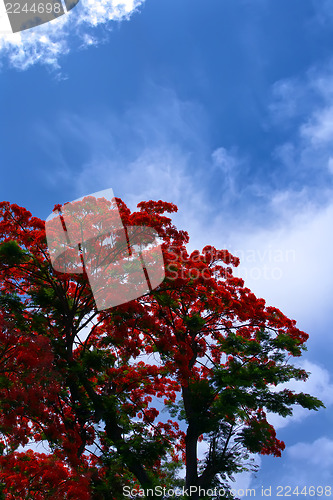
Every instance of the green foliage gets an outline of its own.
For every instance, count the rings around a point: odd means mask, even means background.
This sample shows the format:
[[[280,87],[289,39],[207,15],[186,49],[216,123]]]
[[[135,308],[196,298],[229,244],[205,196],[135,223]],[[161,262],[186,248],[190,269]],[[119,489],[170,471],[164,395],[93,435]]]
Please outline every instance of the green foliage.
[[[141,203],[133,214],[120,199],[116,200],[125,226],[152,226],[158,233],[163,243],[166,279],[151,293],[108,310],[97,311],[87,273],[61,273],[52,268],[46,246],[44,224],[16,205],[0,203],[0,302],[0,429],[5,437],[0,442],[10,450],[0,454],[0,466],[6,494],[12,491],[13,470],[17,484],[25,484],[28,476],[33,488],[41,488],[45,497],[65,498],[68,490],[58,489],[68,481],[74,489],[71,498],[121,500],[123,485],[152,487],[163,482],[171,487],[179,486],[224,487],[226,492],[225,498],[231,498],[229,482],[240,471],[256,471],[250,453],[280,455],[284,447],[266,418],[266,411],[286,417],[292,414],[294,404],[313,411],[323,407],[322,402],[308,394],[290,391],[284,387],[291,380],[307,380],[307,372],[292,365],[291,359],[304,353],[307,334],[296,328],[296,323],[252,294],[239,279],[233,277],[230,265],[237,265],[237,260],[226,251],[207,247],[188,256],[185,245],[188,241],[187,233],[177,230],[162,212],[174,212],[176,207],[161,201]],[[84,220],[88,227],[99,227],[106,200],[88,197],[78,203],[78,225]],[[52,452],[51,457],[28,453],[18,456],[13,452],[31,438],[37,442],[47,439]],[[201,438],[208,445],[208,453],[198,464],[196,450]],[[46,470],[46,477],[39,477],[33,468],[36,463]],[[164,402],[167,421],[158,419],[159,409]],[[186,481],[178,475],[182,466],[186,467]],[[91,251],[95,251],[95,241],[90,241]],[[81,334],[90,328],[83,341]],[[53,475],[56,461],[57,474]]]
[[[23,251],[17,241],[13,240],[3,242],[0,246],[0,261],[5,264],[9,266],[13,266],[21,263],[27,260],[28,255],[27,252]]]

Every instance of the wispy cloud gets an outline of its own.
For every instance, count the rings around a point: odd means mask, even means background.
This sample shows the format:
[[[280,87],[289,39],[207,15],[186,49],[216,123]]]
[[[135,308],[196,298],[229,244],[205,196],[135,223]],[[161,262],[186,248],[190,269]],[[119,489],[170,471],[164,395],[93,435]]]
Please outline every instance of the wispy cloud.
[[[37,63],[48,65],[58,69],[60,57],[68,53],[72,47],[86,47],[100,42],[95,29],[102,25],[108,27],[110,21],[128,20],[145,0],[81,0],[77,6],[67,14],[53,21],[25,31],[14,34],[0,34],[0,58],[8,61],[10,65],[18,69],[24,70]]]
[[[59,117],[51,126],[43,123],[36,126],[36,134],[43,137],[43,146],[54,169],[47,174],[43,173],[46,185],[61,181],[71,185],[73,198],[104,189],[109,186],[113,188],[116,196],[123,197],[133,210],[139,201],[146,199],[162,199],[178,204],[183,212],[191,219],[201,220],[206,217],[209,210],[209,200],[204,198],[207,191],[207,177],[216,168],[206,143],[205,128],[202,124],[205,120],[201,107],[194,102],[182,101],[172,91],[149,84],[147,91],[149,97],[143,96],[140,102],[120,115],[110,112],[106,113],[97,121],[87,116],[66,114]],[[85,159],[75,170],[66,160],[65,149],[70,144],[85,152]],[[53,158],[52,150],[56,150],[57,160]]]
[[[298,487],[299,495],[306,484],[307,487],[307,496],[311,496],[315,497],[322,496],[331,496],[332,492],[332,475],[333,453],[333,440],[326,436],[323,436],[311,442],[299,442],[287,448],[284,467],[278,476],[276,483],[283,486],[288,485],[294,488]],[[312,486],[311,490],[308,489]]]
[[[326,437],[322,437],[311,443],[300,442],[290,447],[288,451],[289,458],[300,460],[298,461],[306,462],[310,465],[318,466],[329,469],[331,470],[333,465],[333,440]]]
[[[301,127],[300,132],[302,137],[310,142],[311,146],[316,147],[325,146],[326,148],[329,146],[331,150],[332,145],[333,133],[333,105],[328,105],[322,108],[315,112],[313,114],[307,123],[306,123]]]
[[[305,360],[298,365],[310,374],[307,382],[293,380],[276,388],[280,390],[284,388],[290,389],[296,392],[304,392],[316,397],[322,401],[327,408],[333,404],[333,384],[329,372],[317,364]],[[295,406],[292,416],[284,417],[272,414],[268,414],[268,420],[274,425],[275,429],[279,429],[296,422],[298,423],[314,413],[299,406]]]
[[[237,179],[242,166],[242,159],[238,157],[237,151],[229,151],[224,147],[220,147],[213,151],[212,156],[213,165],[221,172],[225,191],[228,193],[228,197],[238,196],[239,194],[237,191]]]
[[[302,319],[301,327],[307,331],[313,328],[317,339],[321,343],[323,332],[322,326],[330,313],[333,290],[333,263],[328,256],[333,244],[333,237],[330,230],[333,216],[333,205],[330,199],[330,189],[321,187],[320,196],[328,200],[324,207],[311,195],[311,184],[296,190],[291,186],[278,189],[265,188],[260,204],[250,207],[246,195],[246,181],[240,179],[249,166],[242,153],[222,146],[210,150],[206,132],[205,114],[200,106],[194,102],[183,101],[172,91],[155,87],[151,84],[149,88],[149,99],[145,98],[120,115],[108,112],[97,121],[85,116],[66,115],[58,118],[52,125],[40,124],[38,133],[43,132],[43,146],[50,156],[51,166],[45,184],[57,182],[70,190],[71,199],[55,199],[49,204],[69,201],[83,195],[110,187],[134,209],[139,201],[147,199],[162,199],[179,205],[179,212],[173,219],[178,228],[190,231],[190,249],[212,244],[219,248],[227,248],[242,259],[237,272],[258,297],[262,297],[294,319]],[[66,160],[66,149],[73,144],[83,153],[84,161],[74,169]],[[313,309],[317,312],[314,320]]]
[[[302,78],[282,80],[273,85],[272,94],[273,98],[270,107],[271,124],[288,131],[288,141],[277,145],[272,155],[276,168],[283,172],[285,177],[289,178],[293,191],[298,192],[303,188],[309,188],[307,193],[308,199],[317,200],[325,202],[332,197],[333,119],[332,93],[333,73],[333,60],[322,67],[313,67]]]

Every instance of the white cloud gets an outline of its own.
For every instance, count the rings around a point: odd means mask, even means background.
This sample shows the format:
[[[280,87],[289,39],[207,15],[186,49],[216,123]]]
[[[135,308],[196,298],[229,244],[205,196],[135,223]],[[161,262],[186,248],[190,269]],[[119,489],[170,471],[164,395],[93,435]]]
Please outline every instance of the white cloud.
[[[313,26],[322,31],[324,27],[330,29],[332,25],[333,20],[332,5],[330,0],[322,0],[319,2],[315,0],[312,0],[312,7],[314,11],[315,15],[313,22]]]
[[[289,172],[291,180],[295,183],[300,179],[310,184],[312,189],[312,197],[320,197],[320,188],[325,182],[325,174],[332,174],[331,155],[333,158],[333,108],[332,103],[333,91],[333,59],[322,68],[312,67],[303,78],[281,80],[275,83],[272,88],[272,101],[269,107],[271,123],[283,128],[289,127],[293,139],[277,146],[273,152],[273,159],[280,161],[282,173]]]
[[[333,157],[330,156],[328,160],[328,164],[327,166],[330,173],[333,174]]]
[[[235,491],[245,490],[251,487],[251,483],[253,479],[253,472],[249,471],[250,472],[243,472],[233,475],[234,481],[229,480],[228,483],[230,487]],[[197,449],[197,456],[200,461],[204,459],[206,455],[209,450],[209,442],[202,440],[204,441],[198,442]],[[261,463],[262,461],[260,456],[253,454],[249,453],[249,462],[251,459],[251,465],[260,468]]]
[[[333,218],[333,203],[324,208],[317,208],[307,201],[306,193],[299,199],[291,193],[281,192],[279,197],[272,201],[280,213],[280,225],[263,230],[254,223],[241,231],[235,230],[229,240],[230,250],[241,258],[241,263],[236,273],[245,279],[247,284],[257,295],[266,299],[268,303],[280,308],[284,312],[297,320],[302,319],[303,329],[307,323],[318,327],[323,319],[329,315],[333,294],[333,263],[331,257],[331,249],[333,245],[333,236],[331,230]]]
[[[333,138],[333,106],[329,105],[323,108],[318,111],[314,112],[308,123],[301,126],[300,132],[301,136],[310,142],[313,146],[330,145]]]
[[[318,327],[324,325],[327,330],[321,332],[329,349],[331,345],[331,332],[326,328],[330,324],[333,289],[333,262],[330,256],[333,240],[331,229],[333,216],[333,203],[329,203],[324,207],[317,204],[310,196],[309,187],[305,187],[297,192],[291,188],[275,190],[268,207],[277,215],[277,220],[268,227],[262,228],[259,218],[249,218],[247,211],[238,225],[231,211],[223,208],[223,203],[214,206],[207,191],[207,180],[209,171],[222,170],[233,174],[240,164],[239,156],[222,146],[214,151],[207,154],[204,131],[194,124],[202,122],[200,109],[196,104],[180,101],[173,93],[167,92],[163,99],[157,99],[158,105],[152,109],[146,105],[134,108],[120,117],[110,116],[97,123],[82,117],[65,117],[59,127],[67,137],[72,136],[89,144],[89,156],[74,179],[75,197],[109,187],[133,209],[137,202],[147,199],[161,199],[178,204],[180,210],[174,220],[178,228],[188,230],[191,238],[190,248],[201,248],[207,244],[212,244],[218,248],[227,248],[241,257],[240,275],[246,277],[246,285],[270,304],[279,307],[284,313],[298,321],[298,326],[308,332],[311,338],[319,338]],[[328,406],[333,404],[333,387],[327,370],[314,363],[304,362],[302,366],[313,374],[306,383],[292,382],[291,387],[298,391],[307,392],[319,398]],[[297,423],[303,426],[306,416],[315,414],[297,406],[293,417],[285,419],[274,416],[268,419],[278,428]],[[284,149],[291,162],[297,162],[298,146],[292,142]],[[135,129],[135,141],[126,142],[126,152],[120,149],[117,133],[124,139],[132,136]],[[251,476],[240,475],[240,487],[250,485]],[[186,137],[190,146],[184,147],[175,139],[179,136]],[[195,168],[199,160],[203,162],[206,156],[209,160],[199,169]],[[200,457],[204,451],[204,443],[199,446]],[[329,197],[330,193],[322,190],[320,195]],[[60,145],[57,156],[63,159]],[[66,166],[62,163],[62,178]],[[288,484],[287,480],[281,480],[280,484]]]
[[[157,148],[148,148],[142,151],[138,157],[125,165],[111,159],[105,159],[101,161],[87,163],[81,173],[77,180],[78,190],[82,192],[90,191],[88,187],[91,183],[91,173],[94,172],[94,176],[103,180],[104,185],[112,186],[116,185],[118,187],[116,196],[125,195],[126,199],[130,206],[134,207],[139,200],[150,199],[164,199],[172,202],[177,201],[183,197],[187,197],[191,194],[186,187],[191,185],[186,172],[187,159],[185,155],[175,149],[163,147]],[[178,165],[175,172],[175,165]]]
[[[24,70],[37,63],[47,64],[58,69],[60,56],[68,53],[73,42],[77,40],[82,48],[97,43],[92,30],[99,25],[106,25],[111,21],[127,20],[145,0],[81,0],[77,6],[67,14],[53,21],[19,33],[7,35],[0,35],[0,56],[7,58],[10,64],[16,68]]]
[[[132,210],[136,209],[137,203],[143,200],[162,200],[174,203],[178,206],[179,212],[172,216],[174,222],[179,229],[190,230],[192,243],[200,241],[200,244],[206,236],[205,230],[209,201],[205,197],[205,192],[196,173],[191,171],[191,158],[174,144],[161,144],[145,148],[131,161],[121,161],[117,154],[115,158],[93,159],[85,165],[76,181],[77,192],[81,195],[93,191],[94,180],[98,182],[101,187],[112,187],[116,196],[121,197]],[[195,235],[199,235],[198,240]]]
[[[287,388],[297,392],[304,392],[316,397],[323,402],[326,408],[327,408],[333,404],[333,384],[329,372],[325,369],[314,363],[305,360],[298,364],[294,363],[311,374],[310,375],[306,382],[293,380],[285,384],[282,384],[275,389],[282,390],[283,388]],[[270,414],[267,415],[269,422],[273,425],[275,429],[279,429],[291,424],[300,422],[314,413],[299,406],[294,407],[293,415],[285,418],[278,415]]]
[[[246,285],[270,304],[280,308],[286,315],[297,320],[300,327],[307,331],[314,340],[321,334],[327,336],[330,344],[331,335],[322,328],[330,314],[333,291],[333,262],[330,256],[333,240],[331,229],[333,217],[333,204],[329,203],[323,207],[311,198],[311,187],[306,186],[298,192],[292,189],[276,190],[264,210],[270,211],[267,217],[261,218],[260,208],[253,218],[246,207],[243,215],[236,219],[225,198],[230,195],[223,190],[223,196],[212,201],[210,194],[210,182],[215,182],[215,173],[226,170],[232,175],[238,170],[245,168],[239,155],[223,147],[209,151],[205,140],[204,116],[200,107],[195,103],[182,101],[172,92],[149,85],[149,98],[120,116],[108,115],[96,122],[81,116],[64,116],[53,129],[43,123],[40,127],[43,131],[43,146],[53,155],[57,152],[57,164],[62,166],[60,172],[52,168],[52,182],[72,183],[74,198],[109,187],[133,209],[140,200],[159,199],[176,203],[180,210],[173,218],[177,228],[187,230],[190,236],[190,249],[202,248],[209,243],[220,249],[227,248],[241,258],[241,264],[235,273],[245,278]],[[87,147],[87,159],[76,174],[66,164],[63,152],[61,135]],[[331,191],[322,189],[320,195],[329,199]],[[277,217],[267,226],[267,218],[271,212]],[[186,146],[176,140],[179,136],[186,139]],[[52,200],[53,204],[71,200]]]
[[[213,151],[211,156],[212,158],[213,166],[220,170],[223,175],[223,182],[225,190],[228,194],[229,197],[237,195],[236,194],[237,187],[236,182],[236,177],[239,170],[242,162],[234,151],[228,151],[225,147],[220,147]]]
[[[326,437],[322,437],[311,443],[300,442],[290,447],[287,452],[288,452],[289,457],[295,460],[306,462],[310,465],[322,467],[327,468],[332,468],[333,462],[333,440],[329,439]]]
[[[274,227],[264,230],[256,230],[249,238],[245,238],[245,248],[255,249],[268,248],[279,249],[285,257],[282,263],[258,262],[258,257],[253,265],[257,268],[256,272],[262,277],[265,265],[271,275],[275,267],[277,275],[280,271],[281,279],[274,280],[253,279],[250,271],[246,269],[250,275],[249,286],[271,303],[297,319],[302,318],[303,325],[311,324],[320,330],[329,316],[330,304],[333,292],[332,268],[330,254],[333,243],[333,238],[331,230],[333,217],[333,188],[332,184],[333,162],[333,108],[332,104],[333,60],[321,68],[313,67],[302,78],[282,80],[273,85],[273,98],[270,110],[272,123],[280,128],[289,127],[291,131],[287,142],[278,145],[272,153],[276,171],[281,177],[284,186],[272,192],[270,206],[281,228]],[[287,261],[286,256],[289,249],[294,251],[295,258]],[[331,331],[326,331],[327,339],[331,338]]]
[[[252,484],[254,477],[254,472],[242,472],[234,476],[235,482],[231,483],[230,481],[230,486],[239,496],[244,498],[256,496],[248,490],[255,488]],[[261,457],[257,455],[257,456],[253,457],[254,459],[254,465],[256,465],[260,468],[262,462]]]
[[[207,218],[207,211],[211,211],[209,199],[205,199],[206,179],[198,165],[202,166],[207,174],[216,168],[212,163],[210,151],[206,156],[205,133],[202,125],[204,118],[201,107],[195,103],[180,100],[173,92],[149,83],[147,95],[142,96],[142,102],[119,116],[110,113],[101,117],[98,122],[84,116],[66,115],[61,117],[51,125],[44,123],[38,125],[35,132],[43,137],[42,146],[49,157],[51,165],[56,165],[48,174],[42,173],[47,184],[64,183],[71,184],[74,198],[109,187],[113,188],[115,195],[124,199],[131,209],[135,209],[138,202],[150,199],[160,199],[177,204],[180,210],[175,219],[180,228],[188,223],[196,228],[199,233]],[[77,144],[82,144],[86,151],[86,159],[77,172],[73,172],[71,166],[66,164],[63,143],[73,140]],[[180,136],[188,144],[185,148],[177,141]]]
[[[234,170],[237,165],[238,161],[237,160],[233,154],[227,151],[227,149],[223,147],[220,147],[213,151],[212,155],[213,163],[224,171],[229,173],[230,171]]]
[[[318,497],[319,496],[331,496],[332,492],[332,476],[333,454],[333,440],[325,436],[323,436],[312,442],[299,442],[291,446],[286,449],[285,463],[284,467],[280,473],[277,483],[281,485],[289,485],[293,487],[299,486],[299,492],[306,484],[308,488],[312,486],[311,494],[308,490],[308,496]],[[325,495],[325,487],[327,487],[327,495]]]
[[[274,83],[272,87],[272,101],[269,106],[269,110],[271,115],[271,120],[275,123],[282,123],[286,120],[293,118],[299,114],[300,110],[300,102],[304,101],[304,85],[301,85],[296,79],[284,79]]]
[[[265,489],[271,488],[271,494],[266,496],[277,498],[289,496],[292,498],[314,498],[321,497],[326,498],[332,496],[332,474],[333,452],[333,441],[325,435],[311,442],[299,442],[293,445],[288,446],[282,456],[279,460],[274,459],[274,463],[268,457],[264,457],[262,461],[263,465],[263,474],[259,474],[260,482],[256,480],[257,486],[257,492],[262,491],[259,485],[263,485]]]

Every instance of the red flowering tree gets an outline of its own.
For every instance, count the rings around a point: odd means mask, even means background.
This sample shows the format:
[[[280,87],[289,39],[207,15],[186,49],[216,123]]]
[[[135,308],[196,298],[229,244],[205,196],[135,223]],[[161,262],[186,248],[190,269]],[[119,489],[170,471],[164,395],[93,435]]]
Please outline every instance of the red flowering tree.
[[[307,373],[288,362],[303,353],[308,336],[276,308],[265,306],[265,300],[256,298],[232,272],[239,260],[226,251],[207,246],[201,251],[187,253],[188,234],[176,229],[165,215],[178,209],[171,203],[149,201],[140,203],[133,214],[121,200],[116,199],[124,226],[150,226],[157,231],[161,240],[166,273],[163,283],[150,293],[135,300],[101,312],[97,311],[86,273],[74,274],[56,272],[52,267],[46,244],[44,222],[32,216],[26,209],[4,202],[0,206],[0,482],[4,499],[122,499],[134,489],[151,489],[150,498],[161,498],[153,488],[165,485],[171,487],[182,484],[175,472],[178,466],[186,468],[185,491],[191,487],[191,498],[199,499],[199,490],[225,485],[233,473],[251,469],[248,453],[280,455],[285,446],[266,419],[266,412],[289,416],[295,404],[317,411],[323,404],[309,395],[275,387],[292,379],[307,380]],[[207,446],[206,456],[198,461],[197,445],[203,439]],[[36,452],[38,442],[45,448]]]

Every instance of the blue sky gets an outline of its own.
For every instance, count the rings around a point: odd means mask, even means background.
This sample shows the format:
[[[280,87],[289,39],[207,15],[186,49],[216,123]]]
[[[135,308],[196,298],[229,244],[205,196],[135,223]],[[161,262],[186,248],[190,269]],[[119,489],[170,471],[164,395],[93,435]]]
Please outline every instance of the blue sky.
[[[272,486],[272,497],[277,485],[333,485],[333,371],[331,362],[333,351],[332,321],[333,273],[332,254],[333,186],[333,10],[328,0],[126,0],[83,0],[68,16],[20,34],[0,36],[0,146],[1,168],[0,198],[25,206],[35,215],[46,219],[55,203],[61,203],[110,187],[133,208],[142,199],[162,199],[176,203],[180,208],[174,222],[190,232],[192,248],[210,244],[233,251],[243,259],[239,272],[254,292],[298,321],[299,326],[310,334],[307,353],[302,362],[313,375],[300,389],[322,399],[328,408],[315,414],[297,410],[294,417],[283,421],[272,416],[280,438],[286,442],[286,450],[281,460],[263,456],[257,479],[242,475],[237,484],[249,487]]]

